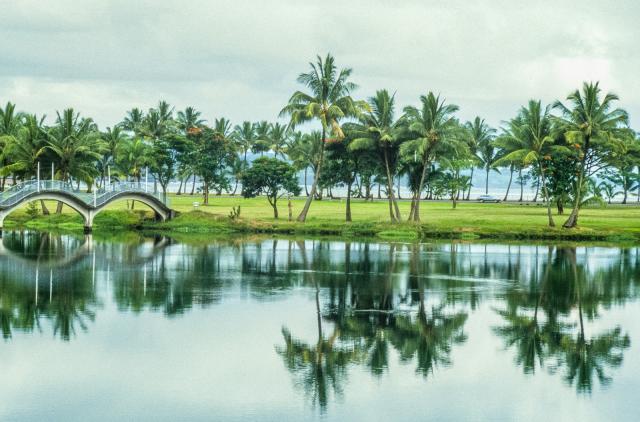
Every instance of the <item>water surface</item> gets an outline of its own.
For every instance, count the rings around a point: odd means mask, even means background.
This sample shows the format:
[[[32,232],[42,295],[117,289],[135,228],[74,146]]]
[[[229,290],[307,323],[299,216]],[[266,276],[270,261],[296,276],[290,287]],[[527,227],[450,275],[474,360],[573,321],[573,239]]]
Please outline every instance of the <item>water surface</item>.
[[[315,240],[253,239],[186,244],[162,237],[133,238],[121,241],[28,232],[5,232],[0,249],[0,420],[341,420],[583,420],[639,420],[636,399],[640,384],[639,323],[640,249],[621,248],[447,243],[370,243]]]

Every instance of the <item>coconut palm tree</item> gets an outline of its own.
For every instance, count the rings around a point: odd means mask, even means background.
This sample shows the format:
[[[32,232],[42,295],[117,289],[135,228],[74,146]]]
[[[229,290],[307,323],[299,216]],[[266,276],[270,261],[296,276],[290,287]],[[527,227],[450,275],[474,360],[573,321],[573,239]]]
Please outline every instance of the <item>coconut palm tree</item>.
[[[184,111],[178,111],[176,120],[178,128],[184,132],[184,136],[188,134],[189,130],[199,128],[204,125],[206,121],[200,118],[201,112],[197,111],[194,107],[190,106],[186,107]]]
[[[618,96],[612,93],[608,93],[602,97],[599,82],[591,83],[584,82],[582,90],[576,90],[567,96],[568,106],[557,100],[553,107],[561,113],[561,117],[557,117],[557,123],[567,142],[576,148],[579,161],[574,193],[574,204],[571,214],[562,226],[566,228],[574,228],[578,223],[578,218],[584,192],[585,181],[593,172],[597,171],[601,159],[619,140],[626,133],[625,129],[628,125],[628,114],[624,109],[614,108],[614,103],[619,100]]]
[[[354,101],[350,95],[357,86],[349,80],[352,72],[351,68],[344,68],[338,71],[334,57],[328,53],[324,60],[318,55],[316,63],[310,63],[311,70],[307,73],[300,74],[297,80],[307,88],[307,92],[297,91],[290,97],[288,104],[280,111],[280,116],[288,116],[290,120],[289,126],[293,129],[303,123],[315,120],[319,121],[321,125],[321,137],[323,144],[319,162],[315,173],[311,191],[297,220],[301,222],[305,221],[312,201],[315,196],[322,169],[322,164],[324,157],[324,143],[327,137],[327,133],[339,140],[345,137],[339,122],[346,117],[357,116],[360,111],[368,108],[364,102]]]
[[[504,150],[504,156],[495,162],[497,164],[518,162],[525,166],[534,165],[541,178],[541,184],[547,207],[548,223],[551,228],[555,226],[551,211],[551,199],[547,189],[546,177],[547,173],[547,163],[551,158],[550,151],[569,151],[561,146],[553,146],[554,139],[552,135],[552,118],[550,112],[550,106],[543,107],[540,100],[530,100],[526,107],[521,107],[517,117],[508,122],[504,135],[497,139],[495,144]]]
[[[482,139],[482,141],[478,143],[478,157],[486,173],[485,184],[485,194],[488,194],[488,184],[490,171],[493,170],[498,171],[496,163],[500,157],[498,149],[496,149],[494,143],[493,143],[496,130],[490,127],[481,119],[479,123],[479,130],[485,133]]]
[[[447,148],[447,144],[452,144],[458,141],[459,125],[454,115],[458,110],[458,106],[453,104],[446,104],[446,100],[430,91],[429,94],[420,96],[421,108],[410,106],[405,108],[404,123],[408,132],[408,140],[403,143],[401,150],[403,155],[413,157],[418,164],[417,168],[419,175],[417,189],[413,194],[411,210],[408,221],[420,222],[420,197],[424,188],[426,175],[439,154]]]
[[[473,156],[477,164],[481,164],[478,154],[480,146],[488,142],[493,134],[492,129],[486,124],[485,120],[477,116],[476,116],[473,121],[466,122],[464,126],[467,131],[467,141],[469,150]],[[473,175],[476,165],[474,164],[471,168],[470,180],[473,181]],[[466,200],[470,199],[472,183],[467,191]]]
[[[249,121],[245,121],[240,125],[236,125],[233,131],[232,138],[236,145],[236,149],[242,153],[243,157],[243,162],[246,167],[247,163],[247,154],[254,144],[256,140],[256,135],[255,124]]]
[[[131,132],[138,136],[142,135],[141,134],[141,130],[145,117],[144,113],[138,108],[134,108],[127,112],[125,118],[120,124],[123,129]]]
[[[53,154],[56,165],[58,179],[68,183],[73,179],[79,182],[84,181],[90,190],[95,179],[99,173],[96,165],[105,151],[105,145],[101,138],[96,124],[89,118],[83,118],[71,108],[67,108],[62,113],[57,112],[56,124],[46,132],[46,149]],[[58,202],[57,213],[62,212],[62,203]]]
[[[374,151],[379,155],[384,167],[387,187],[390,219],[394,222],[400,221],[401,217],[398,205],[394,193],[394,177],[397,171],[399,150],[400,134],[399,121],[395,120],[395,96],[389,94],[388,90],[378,90],[375,96],[368,99],[370,110],[360,115],[358,123],[345,126],[353,139],[348,147],[353,150],[367,150]]]

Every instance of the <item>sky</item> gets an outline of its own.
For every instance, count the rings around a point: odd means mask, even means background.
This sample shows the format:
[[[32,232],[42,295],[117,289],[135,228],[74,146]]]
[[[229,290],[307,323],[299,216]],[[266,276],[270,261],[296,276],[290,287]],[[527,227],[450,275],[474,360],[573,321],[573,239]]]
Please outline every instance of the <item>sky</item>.
[[[15,102],[19,110],[54,116],[56,111],[72,106],[86,116],[93,117],[101,127],[115,125],[132,107],[150,108],[163,98],[179,109],[194,105],[208,121],[225,116],[234,122],[266,120],[274,121],[292,93],[300,87],[295,79],[317,55],[334,54],[338,66],[353,68],[353,81],[360,86],[352,95],[364,100],[383,87],[396,93],[398,108],[417,103],[419,96],[433,90],[460,107],[459,118],[467,121],[479,115],[495,126],[514,116],[520,106],[532,97],[546,102],[563,99],[585,81],[599,81],[604,90],[614,92],[622,98],[618,105],[630,111],[632,126],[640,130],[640,24],[640,2],[632,0],[606,1],[525,1],[515,0],[457,1],[391,0],[305,2],[297,0],[124,1],[0,0],[0,103]]]

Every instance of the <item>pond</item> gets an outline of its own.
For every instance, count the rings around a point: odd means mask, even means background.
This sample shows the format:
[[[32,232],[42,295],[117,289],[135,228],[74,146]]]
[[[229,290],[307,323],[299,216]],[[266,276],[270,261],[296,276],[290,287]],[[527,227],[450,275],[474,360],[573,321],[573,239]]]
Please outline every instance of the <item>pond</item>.
[[[0,250],[0,420],[337,420],[534,420],[638,420],[637,392],[640,387],[640,248],[630,248],[464,243],[385,243],[261,238],[180,242],[164,237],[132,237],[116,240],[17,231],[4,233]]]

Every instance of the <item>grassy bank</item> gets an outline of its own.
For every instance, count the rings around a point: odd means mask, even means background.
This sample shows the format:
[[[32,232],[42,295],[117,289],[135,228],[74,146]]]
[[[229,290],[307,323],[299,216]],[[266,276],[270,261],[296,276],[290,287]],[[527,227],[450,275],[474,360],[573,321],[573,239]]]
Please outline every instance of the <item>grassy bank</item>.
[[[336,200],[314,201],[307,223],[288,222],[286,201],[281,201],[279,221],[273,218],[272,211],[264,198],[244,199],[237,197],[211,197],[211,205],[194,207],[192,202],[201,201],[201,197],[183,196],[171,196],[171,204],[180,214],[176,219],[165,223],[154,223],[150,210],[137,203],[135,211],[127,210],[125,202],[116,203],[96,217],[94,231],[119,231],[135,229],[171,231],[182,233],[262,233],[308,235],[327,235],[357,238],[361,237],[398,238],[409,239],[441,237],[452,238],[540,239],[557,240],[571,240],[640,241],[640,207],[628,206],[614,206],[586,209],[581,212],[580,227],[570,230],[548,227],[544,207],[535,205],[505,204],[484,204],[461,202],[454,211],[448,202],[426,202],[421,206],[423,223],[419,224],[407,223],[392,224],[388,222],[388,207],[385,201],[366,202],[354,201],[352,205],[353,223],[344,223],[344,201]],[[25,209],[19,210],[6,219],[5,228],[24,227],[36,229],[82,230],[82,219],[72,210],[66,207],[61,215],[38,216],[35,220],[28,217]],[[241,217],[235,221],[227,217],[233,206],[241,206]],[[297,215],[304,201],[296,198],[293,202],[293,215]],[[402,215],[407,215],[409,206],[408,202],[400,202]],[[558,227],[567,216],[556,216]]]

